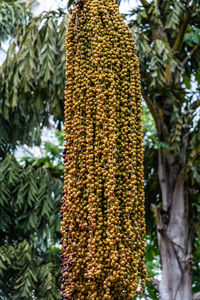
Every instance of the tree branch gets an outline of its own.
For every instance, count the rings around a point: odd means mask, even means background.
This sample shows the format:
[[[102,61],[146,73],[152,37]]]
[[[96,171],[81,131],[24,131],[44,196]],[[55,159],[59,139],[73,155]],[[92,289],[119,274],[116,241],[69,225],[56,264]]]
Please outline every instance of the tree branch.
[[[190,58],[192,55],[196,50],[199,46],[197,43],[190,52],[185,58],[181,64],[181,67],[183,67]]]
[[[200,99],[198,99],[198,100],[191,104],[190,108],[193,109],[195,109],[199,107],[200,105]]]
[[[150,6],[150,4],[145,0],[141,0],[142,5],[146,8]]]
[[[176,51],[180,51],[182,44],[182,43],[184,37],[185,31],[191,15],[191,12],[188,12],[185,16],[182,23],[179,31],[177,37],[173,46],[173,50]]]
[[[168,47],[169,52],[171,52],[171,47],[170,47],[166,32],[165,32],[163,24],[161,19],[159,18],[156,19],[156,22],[152,20],[151,12],[150,14],[148,11],[149,6],[150,8],[150,3],[149,3],[145,0],[141,0],[141,2],[146,10],[146,12],[149,17],[149,23],[151,27],[152,34],[153,40],[159,39],[165,41],[166,45],[167,49]],[[160,29],[162,30],[158,30],[158,28]]]
[[[144,99],[150,111],[155,122],[155,123],[157,130],[159,130],[158,125],[158,115],[154,107],[154,105],[151,100],[145,92],[143,88],[141,89],[142,95],[142,96]]]
[[[182,23],[180,27],[180,29],[177,36],[173,46],[173,50],[176,51],[180,51],[182,44],[182,43],[187,25],[189,21],[191,14],[190,10],[185,16]],[[171,75],[170,64],[168,64],[165,71],[165,79],[168,83],[170,82],[172,78]]]

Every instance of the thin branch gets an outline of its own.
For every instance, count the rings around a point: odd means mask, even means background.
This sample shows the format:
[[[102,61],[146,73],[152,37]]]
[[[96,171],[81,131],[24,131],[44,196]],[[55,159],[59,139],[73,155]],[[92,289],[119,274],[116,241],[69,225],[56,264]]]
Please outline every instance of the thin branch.
[[[145,0],[141,0],[142,5],[145,7],[145,8],[150,6],[150,4]]]
[[[187,55],[181,64],[181,67],[183,67],[190,58],[192,55],[196,50],[199,46],[199,44],[196,44],[193,48],[188,55],[188,57]]]
[[[142,96],[144,99],[149,109],[149,110],[151,113],[156,125],[157,130],[159,131],[158,124],[158,115],[154,107],[154,105],[151,100],[145,92],[143,88],[141,89],[142,95]]]
[[[181,25],[175,41],[173,46],[173,50],[176,51],[180,51],[182,44],[182,43],[187,25],[191,16],[191,12],[189,11],[185,16]],[[170,83],[172,79],[170,67],[170,64],[168,64],[165,71],[165,80],[169,83]]]
[[[191,12],[189,11],[185,16],[179,30],[177,37],[173,46],[173,50],[176,51],[180,51],[182,44],[182,43],[187,25],[191,16]]]
[[[200,99],[197,100],[193,103],[192,103],[190,107],[191,109],[195,109],[199,107],[200,105]]]

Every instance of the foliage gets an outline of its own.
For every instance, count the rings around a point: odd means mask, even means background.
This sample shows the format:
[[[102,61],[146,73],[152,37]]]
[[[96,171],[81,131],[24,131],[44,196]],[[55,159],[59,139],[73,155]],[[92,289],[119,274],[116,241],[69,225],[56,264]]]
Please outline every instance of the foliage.
[[[49,114],[53,114],[58,119],[63,117],[63,100],[64,78],[64,66],[65,62],[64,39],[67,21],[67,17],[62,10],[42,13],[39,17],[32,18],[26,27],[20,27],[14,39],[9,48],[6,59],[1,68],[0,76],[3,83],[0,90],[4,97],[2,101],[3,113],[7,117],[9,109],[13,110],[19,106],[30,106],[40,112],[45,112]]]
[[[51,248],[48,248],[47,252],[45,253],[33,247],[27,240],[24,240],[15,245],[11,246],[0,246],[0,263],[1,267],[0,282],[0,296],[4,299],[58,299],[58,291],[56,279],[59,274],[59,270],[58,266],[59,262],[57,258],[58,252],[56,257],[52,257]]]
[[[5,153],[16,148],[17,145],[24,144],[31,146],[34,144],[39,145],[40,143],[41,129],[45,126],[49,126],[49,117],[51,113],[57,120],[63,120],[63,105],[64,75],[65,54],[64,47],[64,39],[66,26],[68,18],[61,9],[56,12],[52,11],[43,14],[38,17],[32,18],[27,26],[20,26],[8,50],[7,57],[0,69],[0,78],[1,82],[0,89],[0,120],[1,124],[0,141],[0,155],[3,157]]]
[[[1,43],[6,41],[9,37],[11,37],[16,34],[17,31],[19,27],[25,25],[28,21],[30,18],[31,14],[26,4],[20,1],[16,0],[2,0],[4,1],[0,1],[0,45],[2,44]]]
[[[41,129],[49,123],[49,114],[53,115],[56,120],[63,120],[63,106],[64,74],[65,57],[64,40],[67,17],[62,10],[45,13],[36,18],[31,18],[27,27],[21,20],[22,26],[5,26],[5,21],[0,28],[5,32],[0,34],[0,42],[13,33],[15,28],[19,29],[9,48],[6,60],[0,70],[0,161],[0,220],[0,297],[7,299],[23,299],[27,294],[20,295],[23,288],[24,293],[33,292],[33,297],[40,299],[56,299],[55,292],[58,285],[58,267],[59,263],[57,243],[58,237],[58,213],[60,204],[58,200],[61,196],[62,182],[62,167],[60,158],[56,159],[61,149],[47,143],[45,156],[41,158],[24,158],[20,164],[10,153],[19,145],[26,145],[40,144]],[[145,182],[147,231],[152,242],[147,247],[147,267],[150,277],[155,275],[156,267],[152,258],[157,252],[155,223],[150,208],[152,202],[160,205],[161,199],[157,167],[158,158],[157,150],[168,151],[179,157],[183,146],[183,138],[189,133],[189,146],[187,152],[187,163],[186,190],[189,198],[191,227],[197,225],[200,204],[199,191],[200,166],[199,161],[200,124],[199,117],[200,52],[199,25],[199,1],[155,1],[141,0],[141,4],[133,11],[129,25],[133,33],[138,51],[143,88],[143,98],[146,103],[143,113],[145,157]],[[195,234],[194,247],[193,288],[195,292],[199,291],[199,235]],[[151,282],[148,286],[147,294],[150,299],[158,299]],[[166,133],[163,137],[157,133],[158,122],[165,124]],[[48,283],[52,288],[45,293],[42,283]],[[5,15],[4,9],[0,1],[0,16]],[[166,94],[171,101],[165,102]]]
[[[44,144],[44,157],[40,158],[28,157],[23,157],[21,163],[17,161],[13,153],[21,145],[25,144],[30,146],[34,144],[40,145],[42,128],[48,125],[50,113],[55,112],[57,119],[62,119],[63,111],[64,67],[65,56],[63,43],[67,18],[62,11],[46,13],[36,18],[32,18],[27,26],[26,23],[28,15],[23,16],[22,9],[26,5],[17,3],[4,3],[0,2],[0,16],[12,14],[16,22],[11,27],[11,20],[2,28],[0,39],[3,40],[11,34],[15,34],[7,54],[7,58],[1,67],[0,75],[2,82],[0,86],[0,119],[1,123],[0,142],[0,234],[0,296],[4,299],[57,299],[59,294],[58,288],[59,266],[59,250],[58,246],[59,236],[59,213],[63,178],[63,166],[61,162],[61,142],[63,134],[57,133],[59,141],[58,146],[48,143]],[[43,81],[42,90],[35,88]],[[56,68],[58,74],[50,78]],[[19,83],[21,87],[16,93],[16,88]],[[50,97],[54,103],[49,106]],[[27,63],[21,63],[25,57]],[[47,76],[50,67],[52,73]],[[11,80],[9,85],[5,79]],[[37,50],[37,56],[32,52]],[[11,9],[8,14],[5,10]],[[36,81],[31,84],[31,79]],[[50,53],[44,52],[48,49]],[[54,85],[50,79],[53,79]]]
[[[25,118],[25,113],[23,113],[19,107],[14,111],[9,110],[6,117],[2,112],[2,98],[0,94],[0,121],[1,125],[0,130],[0,157],[4,156],[6,152],[8,152],[13,149],[16,144],[16,138],[18,135],[18,140],[22,143],[26,141],[29,143],[30,139],[34,139],[37,144],[40,139],[40,130],[33,129],[32,132],[33,136],[31,137],[30,132],[29,134],[31,125],[36,117],[35,112],[28,113],[28,114]],[[17,30],[24,27],[27,24],[31,17],[31,14],[27,4],[23,3],[20,1],[7,1],[3,0],[5,1],[0,1],[0,44],[10,38],[17,33]],[[24,129],[24,128],[28,129],[26,135]],[[9,121],[12,120],[12,122]]]
[[[64,167],[62,155],[62,151],[64,142],[64,132],[65,131],[61,130],[59,131],[55,131],[53,135],[52,134],[50,138],[55,141],[54,143],[49,141],[44,141],[40,146],[41,151],[43,156],[39,157],[31,156],[30,157],[29,152],[27,156],[24,154],[20,161],[26,164],[24,166],[31,165],[35,168],[41,167],[42,166],[51,170],[51,174],[54,174],[55,177],[61,178],[63,177]]]
[[[59,253],[58,242],[59,236],[58,232],[60,227],[58,214],[60,207],[60,203],[62,188],[63,167],[61,168],[60,158],[55,166],[52,161],[58,151],[57,146],[48,145],[45,149],[46,159],[34,159],[22,158],[22,165],[17,161],[13,155],[8,155],[0,164],[0,249],[0,296],[11,299],[26,299],[32,295],[33,299],[58,299]],[[61,153],[59,148],[59,154]]]

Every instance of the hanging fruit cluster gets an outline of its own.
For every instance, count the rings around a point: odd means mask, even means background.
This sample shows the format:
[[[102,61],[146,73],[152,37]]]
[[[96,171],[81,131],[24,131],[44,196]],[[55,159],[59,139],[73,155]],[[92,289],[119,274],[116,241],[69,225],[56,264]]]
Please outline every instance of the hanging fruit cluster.
[[[143,159],[141,112],[142,112],[139,67],[132,35],[119,12],[116,0],[78,0],[76,4],[68,25],[66,36],[66,77],[65,100],[65,138],[66,142],[63,156],[65,164],[65,171],[64,188],[61,211],[61,237],[62,261],[61,298],[64,300],[71,299],[85,300],[120,299],[132,299],[134,295],[143,292],[147,278],[144,260],[145,244]]]

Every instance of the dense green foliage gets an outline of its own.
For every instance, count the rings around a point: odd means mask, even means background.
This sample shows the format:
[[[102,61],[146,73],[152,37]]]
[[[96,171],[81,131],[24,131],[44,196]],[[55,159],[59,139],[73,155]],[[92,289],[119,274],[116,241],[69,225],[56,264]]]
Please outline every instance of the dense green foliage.
[[[0,189],[1,193],[0,202],[0,299],[57,299],[59,294],[59,267],[60,263],[59,256],[59,215],[63,178],[62,152],[63,138],[63,133],[58,133],[55,139],[57,146],[50,143],[43,144],[43,155],[40,159],[28,155],[20,160],[15,158],[21,156],[20,145],[41,145],[41,134],[43,127],[49,125],[49,118],[51,114],[58,120],[62,120],[63,116],[64,64],[65,59],[64,42],[63,44],[67,18],[62,11],[46,13],[34,19],[24,5],[14,1],[1,1],[0,6],[0,14],[2,22],[0,34],[0,40],[3,41],[13,35],[14,36],[7,53],[7,57],[1,68],[1,79],[5,84],[0,84]],[[52,83],[52,74],[57,70]],[[54,31],[54,38],[52,43],[53,27]],[[31,79],[36,81],[31,84]],[[38,85],[42,83],[42,88]]]
[[[28,5],[25,4],[20,1],[14,0],[6,0],[8,1],[3,0],[5,1],[0,1],[0,45],[1,47],[1,43],[6,41],[9,37],[11,37],[16,34],[18,28],[24,25],[29,21],[30,15],[30,11],[28,11]]]
[[[43,158],[24,158],[20,163],[16,158],[16,150],[21,145],[40,145],[42,128],[49,125],[50,116],[57,121],[56,125],[60,126],[63,119],[63,103],[65,55],[64,42],[65,31],[68,17],[62,10],[48,12],[30,20],[26,27],[27,16],[23,15],[24,6],[13,1],[0,1],[0,20],[0,41],[5,41],[11,34],[15,36],[8,50],[6,59],[0,69],[0,228],[0,299],[57,299],[59,283],[59,213],[62,188],[63,170],[61,159],[62,132],[57,146],[46,143]],[[173,0],[148,2],[142,0],[140,6],[131,12],[130,25],[138,50],[143,88],[143,97],[145,102],[143,115],[145,156],[145,180],[147,232],[149,239],[147,246],[147,268],[151,279],[159,274],[159,263],[156,239],[156,227],[150,207],[152,203],[160,205],[161,199],[157,168],[158,150],[169,151],[178,157],[184,144],[184,138],[187,134],[189,141],[186,168],[186,192],[189,198],[190,212],[190,226],[194,232],[193,291],[199,291],[200,270],[199,265],[200,257],[198,228],[200,205],[199,189],[200,175],[199,147],[200,137],[199,99],[200,73],[200,9],[199,1],[186,2]],[[152,283],[150,283],[147,292],[149,299],[160,299]],[[166,136],[161,136],[157,130],[161,122],[165,128]],[[167,104],[164,100],[166,94],[170,100]]]
[[[0,296],[4,296],[4,299],[29,299],[32,294],[38,299],[57,299],[59,294],[57,289],[58,285],[59,267],[59,246],[58,242],[59,236],[59,212],[62,187],[63,169],[61,162],[61,148],[47,143],[45,146],[45,154],[44,158],[34,159],[36,158],[26,157],[19,163],[12,154],[8,155],[0,162],[0,194],[1,192],[0,204]]]
[[[32,146],[34,144],[40,145],[41,131],[43,127],[49,125],[49,117],[52,113],[56,120],[63,120],[63,101],[65,52],[63,43],[67,21],[67,17],[62,10],[54,12],[45,13],[38,17],[32,18],[27,26],[20,26],[8,50],[6,59],[2,66],[0,73],[0,79],[2,83],[0,87],[0,118],[1,125],[0,136],[0,156],[4,156],[4,154],[10,150],[14,149],[16,145],[25,144]]]

